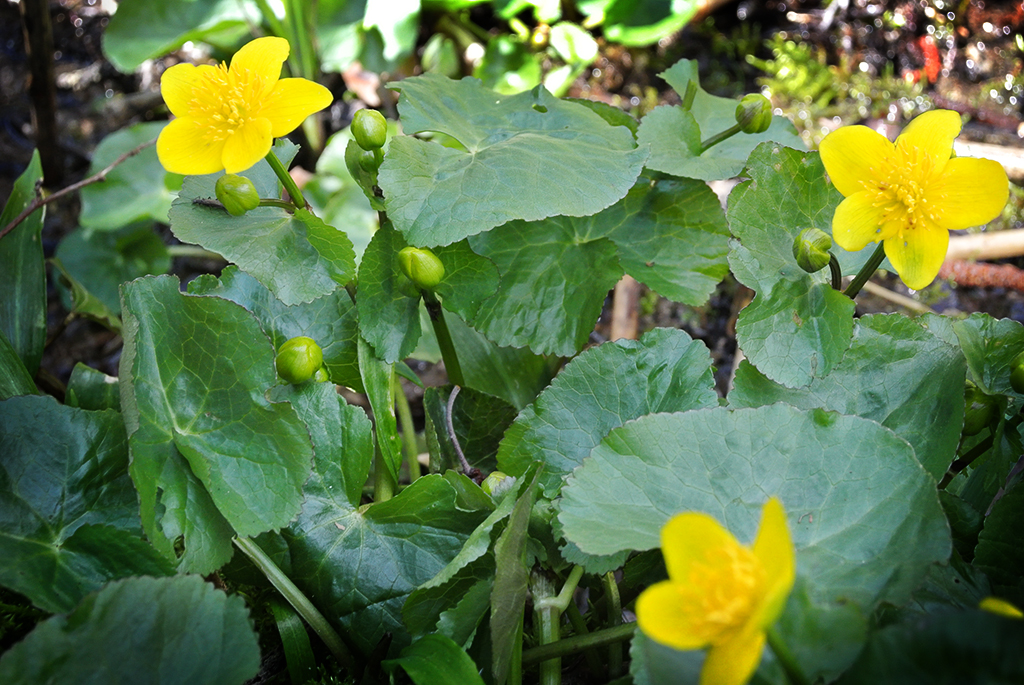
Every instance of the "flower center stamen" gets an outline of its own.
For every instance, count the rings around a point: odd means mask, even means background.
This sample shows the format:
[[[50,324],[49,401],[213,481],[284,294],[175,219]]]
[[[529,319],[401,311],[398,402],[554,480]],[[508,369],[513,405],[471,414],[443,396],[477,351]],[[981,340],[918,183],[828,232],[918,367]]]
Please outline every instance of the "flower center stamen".
[[[191,114],[203,131],[203,138],[208,143],[222,142],[258,115],[263,91],[263,80],[261,76],[248,70],[231,70],[222,62],[215,70],[207,70],[194,86],[192,99],[189,104]]]
[[[704,560],[693,564],[680,598],[684,605],[686,614],[695,618],[693,630],[704,637],[709,644],[714,644],[726,639],[745,624],[753,611],[764,580],[764,569],[750,550],[739,546],[729,546],[710,551]]]
[[[881,222],[876,231],[877,241],[895,236],[903,237],[904,233],[922,226],[925,221],[936,221],[935,208],[929,200],[926,190],[935,175],[933,160],[917,148],[898,144],[894,154],[882,160],[879,166],[871,169],[871,178],[861,182],[872,198],[872,204],[881,211]]]

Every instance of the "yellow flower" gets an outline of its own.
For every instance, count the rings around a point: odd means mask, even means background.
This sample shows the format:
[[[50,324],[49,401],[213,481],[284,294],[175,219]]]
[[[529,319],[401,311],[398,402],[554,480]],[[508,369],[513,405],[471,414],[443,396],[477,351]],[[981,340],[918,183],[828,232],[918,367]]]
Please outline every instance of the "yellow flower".
[[[651,586],[641,594],[636,603],[638,625],[652,640],[679,650],[709,648],[700,679],[701,685],[740,685],[748,680],[757,668],[766,639],[766,632],[782,611],[795,578],[795,555],[782,504],[772,497],[764,506],[760,528],[752,547],[743,546],[713,518],[703,513],[688,512],[674,516],[661,531],[661,544],[670,579]]]
[[[1000,163],[985,159],[952,158],[952,144],[962,128],[959,114],[950,110],[933,110],[917,116],[894,142],[865,126],[843,127],[826,136],[820,146],[821,159],[834,185],[847,198],[837,207],[832,224],[834,241],[846,250],[858,251],[871,242],[884,241],[885,253],[902,280],[909,288],[920,289],[931,283],[937,275],[947,252],[950,231],[985,224],[1000,213],[1008,198],[1008,179]]]
[[[264,37],[248,42],[234,56],[229,66],[178,64],[166,70],[161,79],[161,93],[174,118],[162,131],[157,142],[158,157],[167,171],[182,174],[208,174],[223,170],[233,174],[246,170],[268,154],[274,138],[286,135],[299,126],[306,117],[330,105],[333,99],[329,90],[321,85],[302,78],[280,79],[281,68],[291,49],[286,39],[275,37]]]

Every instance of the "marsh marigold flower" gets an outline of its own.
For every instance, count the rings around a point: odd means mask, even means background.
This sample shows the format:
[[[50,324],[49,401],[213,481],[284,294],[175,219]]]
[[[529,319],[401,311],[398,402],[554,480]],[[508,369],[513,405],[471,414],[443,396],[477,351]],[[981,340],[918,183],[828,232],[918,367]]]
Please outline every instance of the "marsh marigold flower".
[[[743,545],[713,518],[703,513],[687,512],[674,516],[661,531],[661,546],[670,580],[651,585],[637,600],[636,609],[639,628],[652,640],[679,650],[708,649],[700,680],[701,685],[740,685],[749,679],[758,665],[766,639],[766,632],[782,611],[795,578],[795,555],[782,504],[772,497],[764,506],[760,527],[752,548]]]
[[[884,241],[885,254],[904,283],[910,288],[920,289],[931,283],[937,275],[947,252],[950,231],[988,223],[1001,212],[1008,198],[1008,179],[1001,165],[991,160],[970,158],[952,158],[952,143],[961,131],[960,115],[950,110],[933,110],[920,115],[908,125],[894,143],[866,126],[849,126],[838,129],[824,138],[820,146],[821,159],[834,185],[846,197],[837,208],[833,218],[833,240],[846,250],[858,251],[871,242]]]
[[[249,42],[236,53],[229,66],[178,64],[166,70],[161,79],[161,94],[175,118],[161,131],[157,144],[157,153],[162,165],[170,172],[182,174],[208,174],[223,170],[233,174],[246,170],[268,154],[274,138],[286,135],[299,126],[306,117],[328,106],[333,99],[329,90],[321,85],[302,78],[280,79],[281,68],[291,49],[286,39],[275,37],[263,37]]]

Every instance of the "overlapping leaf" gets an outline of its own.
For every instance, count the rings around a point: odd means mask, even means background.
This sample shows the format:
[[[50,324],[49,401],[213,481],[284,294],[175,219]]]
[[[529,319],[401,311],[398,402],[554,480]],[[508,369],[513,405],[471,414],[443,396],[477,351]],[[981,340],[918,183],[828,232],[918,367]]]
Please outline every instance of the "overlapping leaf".
[[[231,216],[224,209],[202,203],[215,197],[215,183],[222,173],[186,177],[181,192],[172,205],[169,216],[172,230],[181,241],[197,244],[222,255],[261,282],[285,304],[289,305],[312,301],[349,282],[355,273],[355,257],[351,242],[344,233],[328,225],[307,210],[297,210],[293,213],[278,207],[259,207],[239,217]],[[262,198],[280,198],[279,180],[264,159],[243,174],[252,181]],[[278,141],[273,150],[285,165],[289,162],[298,149],[293,144]]]
[[[458,509],[455,489],[440,475],[423,476],[392,499],[357,511],[343,497],[334,472],[340,467],[318,458],[314,472],[305,488],[305,503],[297,520],[284,533],[290,550],[292,579],[359,648],[369,652],[386,633],[392,633],[397,646],[409,640],[401,621],[401,608],[411,592],[434,576],[456,556],[471,533],[487,514]]]
[[[660,527],[675,513],[690,510],[710,513],[744,542],[752,541],[764,502],[772,495],[783,501],[797,553],[798,574],[808,582],[812,599],[852,601],[869,612],[877,601],[903,602],[926,574],[932,562],[946,560],[951,549],[949,529],[936,495],[934,480],[921,468],[909,444],[874,421],[817,410],[804,411],[782,403],[755,409],[732,410],[721,408],[647,416],[613,430],[565,482],[558,516],[566,538],[586,554],[601,555],[658,547]]]
[[[156,2],[145,0],[127,0],[118,4],[118,10],[112,17],[104,33],[103,47],[105,55],[116,68],[125,73],[132,73],[146,60],[163,56],[190,41],[200,41],[207,39],[228,44],[248,33],[251,20],[260,15],[257,4],[248,0],[214,0],[210,2],[195,2],[191,0],[163,0]]]
[[[645,334],[640,341],[619,340],[587,350],[567,365],[535,403],[523,411],[506,434],[498,453],[498,467],[508,474],[521,475],[535,460],[545,463],[540,482],[546,496],[553,497],[559,492],[564,477],[577,467],[610,430],[640,416],[657,412],[669,412],[716,406],[717,401],[708,350],[701,342],[693,340],[682,330],[656,329]]]
[[[199,295],[215,295],[239,304],[255,316],[261,328],[277,349],[288,339],[298,336],[306,336],[316,340],[323,350],[324,364],[333,382],[360,390],[362,389],[358,368],[356,339],[358,335],[356,308],[345,289],[337,289],[308,303],[286,305],[261,283],[251,276],[232,265],[223,270],[219,279],[206,274],[188,283],[188,293]]]
[[[67,274],[78,282],[116,316],[120,312],[119,286],[123,283],[145,275],[167,273],[172,265],[167,248],[150,223],[144,222],[110,230],[96,231],[79,229],[67,235],[58,246],[56,255]],[[73,293],[63,299],[66,307],[71,310]],[[166,207],[161,221],[166,222]],[[170,197],[166,204],[170,208]]]
[[[747,167],[751,180],[739,186],[731,193],[728,212],[730,228],[737,240],[728,260],[738,281],[757,291],[756,297],[740,314],[736,327],[737,340],[747,358],[766,376],[788,387],[799,387],[827,374],[838,363],[849,344],[853,326],[854,302],[831,287],[822,272],[807,274],[797,264],[792,251],[793,241],[804,228],[813,227],[830,232],[831,218],[840,196],[826,181],[823,167],[817,156],[765,142],[751,154]]]
[[[696,61],[682,60],[660,75],[683,97],[690,83],[696,85],[696,92],[689,112],[677,106],[664,106],[655,109],[642,119],[638,134],[638,144],[650,146],[651,156],[647,163],[649,168],[676,176],[699,179],[707,181],[732,178],[742,171],[750,154],[759,144],[770,141],[802,149],[803,145],[791,122],[780,116],[774,117],[770,127],[764,133],[752,134],[739,133],[701,153],[701,142],[735,125],[736,100],[710,95],[699,86]]]
[[[34,376],[38,370],[46,338],[46,276],[41,236],[45,208],[39,208],[0,241],[0,290],[5,294],[0,299],[0,330],[21,359],[30,376]],[[28,167],[17,179],[0,215],[0,229],[4,228],[26,209],[35,198],[35,186],[42,181],[42,169],[38,151],[34,151]]]
[[[210,572],[231,558],[231,535],[254,535],[287,525],[302,505],[302,487],[311,469],[312,453],[307,429],[290,405],[269,403],[264,393],[277,382],[273,347],[251,314],[240,306],[221,298],[181,295],[176,277],[150,277],[129,283],[122,289],[125,318],[125,346],[120,366],[121,395],[133,458],[131,470],[141,501],[143,526],[156,547],[172,558],[176,538],[183,536],[185,550],[179,565],[186,570]]]
[[[83,227],[94,230],[116,230],[134,223],[149,221],[166,222],[173,198],[181,187],[182,176],[167,172],[161,165],[153,145],[149,145],[124,161],[108,173],[102,181],[87,185],[81,189],[82,208],[80,220]],[[96,174],[125,154],[156,139],[162,129],[167,125],[166,121],[136,124],[120,130],[103,139],[94,152],[89,173]]]
[[[128,471],[128,444],[120,414],[113,411],[88,411],[60,405],[53,398],[31,395],[0,401],[0,441],[4,445],[0,468],[0,583],[27,596],[33,603],[49,612],[69,612],[86,594],[100,588],[107,581],[136,574],[165,575],[171,567],[141,536],[137,499]]]
[[[819,407],[878,421],[914,446],[916,455],[928,472],[938,480],[955,456],[963,420],[964,363],[957,349],[945,343],[915,321],[898,315],[871,315],[858,319],[850,347],[842,361],[827,375],[813,380],[805,388],[789,389],[772,382],[748,363],[740,364],[729,399],[730,405],[736,407],[762,406],[782,401],[806,409]]]
[[[490,232],[469,238],[471,248],[496,264],[501,280],[496,294],[482,302],[475,314],[464,315],[468,322],[498,344],[508,346],[529,346],[534,352],[572,355],[584,346],[608,293],[624,270],[668,297],[694,305],[702,305],[726,272],[726,227],[718,201],[705,184],[692,181],[652,181],[643,177],[622,201],[591,217],[561,217],[535,222],[512,222]]]
[[[451,81],[434,73],[401,81],[399,109],[406,135],[393,139],[379,175],[389,217],[412,245],[445,245],[513,220],[535,221],[557,215],[582,216],[594,214],[622,198],[637,179],[648,152],[637,148],[628,129],[608,125],[601,117],[584,107],[557,99],[542,88],[508,97],[483,88],[475,79]],[[424,131],[441,132],[459,141],[461,150],[410,137]]]
[[[132,578],[112,583],[88,598],[69,614],[54,616],[39,624],[26,638],[0,657],[0,680],[8,685],[34,685],[45,682],[139,685],[158,682],[164,685],[240,685],[256,675],[260,665],[259,646],[242,595],[228,596],[197,576],[179,576],[171,578]]]

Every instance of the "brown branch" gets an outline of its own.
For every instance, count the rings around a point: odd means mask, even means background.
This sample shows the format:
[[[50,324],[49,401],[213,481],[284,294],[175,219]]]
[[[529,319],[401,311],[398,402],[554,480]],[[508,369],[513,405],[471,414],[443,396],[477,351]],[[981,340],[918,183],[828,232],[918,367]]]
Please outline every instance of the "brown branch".
[[[130,158],[156,143],[156,138],[142,144],[123,154],[101,171],[89,177],[55,192],[44,198],[39,196],[38,191],[36,199],[0,232],[0,240],[32,214],[47,204],[79,190],[87,185],[106,180],[106,176],[115,168]]]

